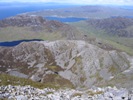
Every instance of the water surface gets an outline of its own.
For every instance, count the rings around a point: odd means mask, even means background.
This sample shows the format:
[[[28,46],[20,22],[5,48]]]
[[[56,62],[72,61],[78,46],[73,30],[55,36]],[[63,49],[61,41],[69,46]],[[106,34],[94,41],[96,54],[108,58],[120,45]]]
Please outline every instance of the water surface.
[[[83,18],[71,17],[61,18],[63,17],[44,17],[49,20],[54,20],[62,22],[79,22],[77,21],[87,20],[87,18]]]
[[[27,42],[36,41],[43,41],[40,39],[32,39],[30,40],[23,40],[11,41],[4,42],[0,42],[0,46],[10,47],[15,46],[23,42]]]
[[[3,19],[8,17],[15,16],[15,15],[28,12],[37,11],[45,10],[50,9],[55,9],[66,8],[76,6],[74,5],[61,4],[51,3],[0,3],[0,19]]]

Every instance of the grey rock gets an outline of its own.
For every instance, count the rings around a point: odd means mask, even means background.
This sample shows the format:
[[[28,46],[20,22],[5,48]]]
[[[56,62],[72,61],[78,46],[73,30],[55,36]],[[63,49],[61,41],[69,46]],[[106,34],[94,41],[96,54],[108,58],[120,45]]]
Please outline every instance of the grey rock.
[[[28,42],[28,43],[24,42],[14,47],[8,48],[4,47],[4,48],[0,47],[0,59],[0,66],[8,66],[6,67],[2,67],[5,71],[5,72],[9,70],[9,64],[12,72],[15,68],[17,71],[16,75],[20,76],[27,77],[35,81],[44,82],[45,82],[45,77],[51,74],[52,75],[57,74],[64,79],[66,79],[72,83],[76,88],[88,88],[92,86],[108,85],[109,84],[116,85],[122,87],[132,87],[133,85],[128,85],[127,82],[132,83],[133,81],[127,79],[130,79],[132,75],[133,74],[129,71],[132,69],[132,61],[133,57],[132,57],[125,53],[114,50],[109,51],[105,50],[102,49],[94,45],[88,43],[84,41],[70,40],[60,40],[56,41],[42,41],[38,42],[36,41],[32,42]],[[121,79],[119,83],[114,80],[119,79]],[[126,75],[130,73],[130,77]],[[109,82],[107,85],[105,81]],[[7,50],[7,53],[3,52]],[[125,79],[122,78],[125,77]],[[120,82],[122,81],[123,83]]]
[[[43,89],[40,89],[34,88],[30,86],[13,86],[9,85],[9,86],[0,86],[0,88],[2,87],[4,89],[6,88],[7,90],[4,94],[3,92],[1,99],[6,98],[9,100],[15,99],[18,100],[33,100],[31,99],[38,100],[129,100],[127,99],[132,100],[133,96],[133,92],[132,94],[131,89],[129,92],[127,89],[121,88],[119,89],[110,87],[100,88],[96,87],[91,89],[89,89],[85,91],[81,91],[73,89],[62,89],[56,90],[47,88]],[[88,93],[90,91],[92,94],[93,92],[93,95]],[[8,92],[11,90],[13,90],[12,92]],[[23,92],[26,91],[28,92]]]
[[[28,75],[26,75],[17,71],[9,71],[8,74],[14,76],[24,78],[28,78]]]
[[[16,100],[28,100],[28,98],[27,97],[22,95],[17,95],[19,96],[15,96]]]

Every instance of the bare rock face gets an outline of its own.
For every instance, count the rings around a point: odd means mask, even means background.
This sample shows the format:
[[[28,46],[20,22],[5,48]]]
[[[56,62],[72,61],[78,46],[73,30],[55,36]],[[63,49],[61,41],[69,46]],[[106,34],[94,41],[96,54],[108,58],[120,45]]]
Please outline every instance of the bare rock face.
[[[72,83],[75,87],[80,88],[82,88],[91,87],[92,85],[99,86],[111,84],[109,85],[123,86],[128,87],[128,84],[129,79],[131,84],[132,82],[131,77],[127,77],[132,75],[133,74],[131,71],[133,66],[132,61],[132,57],[123,52],[119,52],[114,50],[112,51],[107,51],[88,43],[84,41],[71,41],[61,40],[59,41],[54,41],[50,42],[46,41],[32,42],[24,42],[14,47],[0,47],[0,66],[2,70],[0,71],[13,75],[13,71],[17,72],[16,76],[27,78],[44,83],[54,82],[58,82],[61,84],[68,83],[66,84]],[[123,84],[120,83],[122,82]]]

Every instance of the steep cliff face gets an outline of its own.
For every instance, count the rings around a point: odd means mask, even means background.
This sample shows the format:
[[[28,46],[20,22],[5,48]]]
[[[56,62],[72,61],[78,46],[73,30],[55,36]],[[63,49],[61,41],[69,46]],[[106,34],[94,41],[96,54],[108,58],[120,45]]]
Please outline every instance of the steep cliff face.
[[[27,78],[44,83],[54,83],[65,84],[67,85],[72,84],[76,87],[79,88],[83,88],[90,87],[93,85],[99,86],[111,84],[112,85],[122,86],[126,86],[126,80],[127,79],[120,79],[123,77],[127,77],[132,75],[133,74],[131,70],[133,66],[132,61],[132,57],[123,52],[118,52],[114,50],[112,51],[107,51],[102,49],[98,47],[83,41],[67,41],[63,40],[61,41],[54,41],[50,42],[46,41],[34,42],[22,43],[17,46],[13,47],[0,47],[0,62],[1,72],[3,72],[21,77]],[[123,85],[116,81],[116,78],[124,83],[125,83],[125,85]]]

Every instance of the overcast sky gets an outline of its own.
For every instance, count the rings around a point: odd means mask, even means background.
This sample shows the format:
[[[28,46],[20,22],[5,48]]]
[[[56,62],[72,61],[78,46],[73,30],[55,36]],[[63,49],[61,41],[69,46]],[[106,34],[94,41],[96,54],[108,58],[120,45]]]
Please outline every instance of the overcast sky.
[[[14,1],[21,2],[49,2],[64,3],[79,4],[104,4],[119,5],[133,5],[133,0],[0,0],[0,2],[16,2]]]

